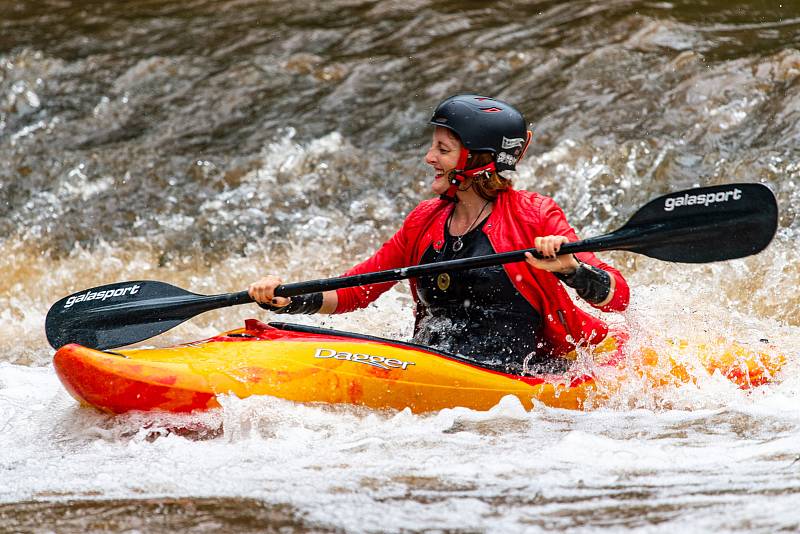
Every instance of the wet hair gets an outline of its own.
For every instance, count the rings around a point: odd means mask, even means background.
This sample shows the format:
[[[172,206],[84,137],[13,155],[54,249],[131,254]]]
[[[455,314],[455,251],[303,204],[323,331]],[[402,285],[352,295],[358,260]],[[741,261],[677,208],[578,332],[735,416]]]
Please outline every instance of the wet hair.
[[[487,200],[495,200],[500,192],[507,190],[512,186],[512,181],[500,175],[495,171],[491,172],[486,172],[474,177],[471,186],[479,196]],[[490,152],[472,152],[466,166],[466,170],[478,168],[488,164],[493,160],[493,154]]]

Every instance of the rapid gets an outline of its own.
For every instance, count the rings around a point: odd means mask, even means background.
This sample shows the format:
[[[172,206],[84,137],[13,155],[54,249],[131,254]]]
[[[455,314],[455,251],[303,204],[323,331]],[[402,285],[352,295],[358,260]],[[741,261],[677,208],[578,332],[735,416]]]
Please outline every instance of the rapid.
[[[800,530],[800,138],[800,5],[794,2],[699,0],[509,0],[502,2],[391,0],[20,2],[0,2],[0,531],[66,532],[367,531],[775,532]],[[459,91],[495,95],[516,105],[533,127],[533,143],[514,178],[516,186],[554,196],[581,237],[614,231],[651,198],[679,189],[732,182],[761,182],[774,190],[780,208],[779,231],[766,251],[744,259],[704,265],[671,264],[620,252],[600,255],[624,272],[634,292],[630,309],[608,320],[631,331],[631,343],[665,350],[674,339],[721,347],[732,341],[785,354],[786,364],[774,383],[746,391],[686,360],[694,380],[680,386],[659,389],[634,378],[597,411],[573,412],[540,406],[528,413],[511,397],[486,412],[456,409],[421,415],[344,406],[304,405],[267,397],[221,397],[222,409],[184,416],[144,413],[111,416],[78,406],[58,382],[42,324],[52,302],[84,288],[125,280],[161,280],[203,294],[239,291],[264,274],[278,273],[288,282],[335,276],[369,255],[398,228],[410,208],[430,194],[431,171],[422,160],[431,133],[426,123],[436,102]],[[291,317],[297,322],[408,340],[413,328],[411,295],[402,282],[365,310],[342,316]],[[202,315],[144,344],[157,347],[200,339],[270,314],[251,305]]]

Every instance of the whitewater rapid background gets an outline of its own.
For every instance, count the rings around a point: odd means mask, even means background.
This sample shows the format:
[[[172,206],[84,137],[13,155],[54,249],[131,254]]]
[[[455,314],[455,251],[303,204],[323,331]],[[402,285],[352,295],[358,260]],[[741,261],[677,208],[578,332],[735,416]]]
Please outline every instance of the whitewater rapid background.
[[[0,532],[424,531],[475,532],[775,532],[800,530],[800,66],[800,7],[796,1],[645,0],[433,1],[297,0],[293,2],[234,0],[0,2]],[[740,181],[766,183],[780,204],[780,229],[769,249],[754,257],[718,264],[679,266],[619,252],[601,256],[624,271],[634,290],[631,310],[610,320],[631,330],[634,343],[662,346],[677,338],[722,346],[732,340],[786,354],[787,364],[775,383],[747,392],[700,370],[685,386],[656,389],[634,380],[601,409],[584,413],[538,407],[529,413],[508,398],[487,412],[454,409],[426,415],[293,403],[272,398],[221,398],[222,409],[195,415],[132,414],[114,417],[79,407],[55,377],[42,323],[51,303],[79,289],[129,279],[159,279],[200,293],[237,292],[265,273],[280,273],[287,282],[337,275],[378,248],[417,202],[430,196],[431,174],[422,161],[431,132],[425,124],[434,105],[447,95],[466,91],[496,95],[518,105],[532,126],[535,141],[515,177],[516,185],[554,196],[584,238],[615,229],[650,198],[678,189]],[[412,327],[411,298],[402,283],[366,310],[340,317],[303,317],[297,321],[396,338],[409,338]],[[251,305],[201,316],[147,343],[163,345],[199,339],[269,314]]]

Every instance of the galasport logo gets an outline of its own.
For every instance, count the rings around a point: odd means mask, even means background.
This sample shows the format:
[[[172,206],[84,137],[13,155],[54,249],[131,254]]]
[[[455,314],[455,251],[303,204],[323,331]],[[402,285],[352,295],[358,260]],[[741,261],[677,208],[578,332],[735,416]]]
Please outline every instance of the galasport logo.
[[[392,358],[386,358],[382,356],[372,355],[360,353],[352,353],[344,351],[341,352],[334,349],[326,348],[317,348],[314,357],[321,359],[333,359],[349,361],[368,365],[386,370],[395,369],[407,370],[408,366],[415,365],[415,363]]]
[[[722,191],[714,193],[709,193],[693,195],[685,194],[682,196],[665,198],[664,211],[672,211],[676,208],[684,206],[700,205],[704,206],[708,206],[715,203],[723,203],[732,200],[740,200],[742,197],[742,190],[735,188],[732,190]]]
[[[75,304],[81,302],[93,300],[97,300],[104,301],[110,298],[114,298],[129,295],[137,294],[141,286],[137,284],[131,286],[115,289],[111,289],[103,291],[87,291],[86,293],[76,296],[72,296],[68,298],[63,308],[67,309],[71,307]]]

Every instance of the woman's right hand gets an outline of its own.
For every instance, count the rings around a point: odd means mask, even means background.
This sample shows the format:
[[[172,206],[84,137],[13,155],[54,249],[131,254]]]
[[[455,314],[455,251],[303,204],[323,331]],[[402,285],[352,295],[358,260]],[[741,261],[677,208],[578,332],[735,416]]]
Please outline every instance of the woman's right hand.
[[[290,303],[290,298],[278,297],[274,296],[275,289],[282,284],[282,280],[272,274],[262,278],[249,286],[248,293],[255,301],[261,304],[265,304],[277,307],[284,307]]]
[[[562,235],[549,235],[551,236],[536,237],[534,243],[535,247],[542,255],[541,259],[535,257],[529,252],[525,254],[527,263],[536,268],[555,273],[567,274],[575,272],[579,265],[578,261],[573,254],[557,256],[561,246],[569,242],[568,238]]]

